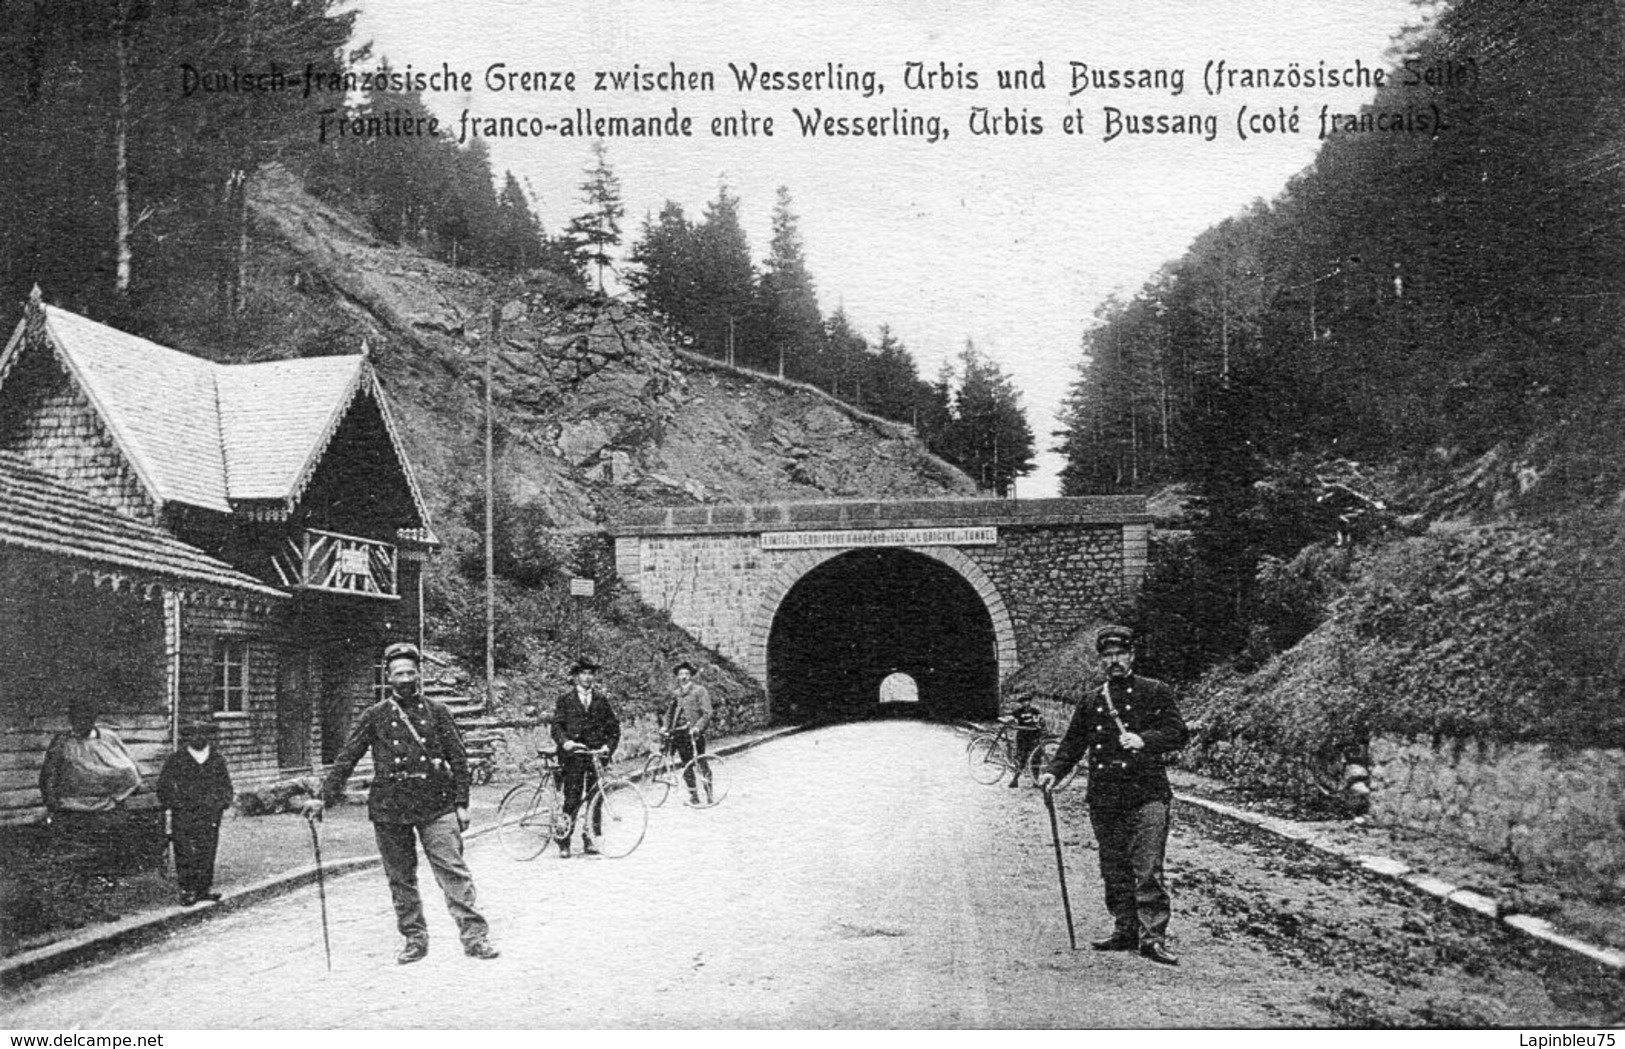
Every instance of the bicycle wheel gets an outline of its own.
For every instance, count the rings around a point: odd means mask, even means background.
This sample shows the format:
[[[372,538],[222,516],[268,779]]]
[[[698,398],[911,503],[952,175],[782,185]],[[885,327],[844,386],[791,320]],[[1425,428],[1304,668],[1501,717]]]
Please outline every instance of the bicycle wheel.
[[[649,756],[644,765],[641,779],[638,781],[640,789],[650,807],[658,808],[664,804],[670,792],[671,784],[664,754],[654,753]]]
[[[497,812],[497,837],[505,852],[514,859],[523,861],[533,859],[541,854],[553,840],[558,807],[558,798],[550,786],[537,783],[522,783],[512,788],[502,799]]]
[[[1004,748],[997,739],[990,737],[983,740],[978,740],[968,752],[968,760],[971,777],[978,783],[989,785],[997,782],[1010,771]]]
[[[688,806],[698,808],[712,808],[726,799],[729,789],[729,782],[726,765],[719,756],[712,754],[702,754],[697,756],[683,768],[683,782],[685,789],[690,789]],[[688,788],[690,774],[693,778],[694,787]]]
[[[971,735],[966,745],[967,756],[977,744],[995,738],[995,734],[987,731],[977,731]]]
[[[638,847],[647,831],[648,807],[641,792],[628,780],[607,780],[593,794],[584,817],[587,821],[583,829],[592,835],[599,853],[609,858],[622,858]]]

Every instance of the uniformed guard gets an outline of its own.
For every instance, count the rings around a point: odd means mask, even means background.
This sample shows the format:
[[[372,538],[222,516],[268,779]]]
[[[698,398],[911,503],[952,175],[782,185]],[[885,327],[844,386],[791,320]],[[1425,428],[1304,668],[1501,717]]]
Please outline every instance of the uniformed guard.
[[[1106,680],[1095,694],[1079,704],[1051,762],[1038,783],[1047,792],[1087,754],[1089,774],[1087,801],[1098,848],[1106,906],[1115,923],[1112,935],[1091,945],[1099,951],[1133,951],[1163,965],[1177,965],[1165,942],[1171,907],[1163,873],[1172,794],[1165,768],[1165,755],[1184,746],[1190,734],[1179,712],[1175,691],[1163,682],[1133,673],[1133,632],[1124,626],[1107,626],[1097,633],[1096,646]]]
[[[429,938],[417,884],[417,846],[419,842],[445,897],[466,954],[477,959],[495,959],[499,952],[488,943],[488,924],[475,908],[475,886],[463,856],[462,830],[467,829],[470,779],[465,749],[450,709],[421,695],[418,647],[400,642],[385,649],[384,662],[391,695],[364,711],[323,783],[322,796],[305,804],[307,818],[320,818],[326,799],[337,798],[358,761],[371,749],[375,772],[367,806],[405,945],[396,958],[401,965],[419,961],[428,954]]]

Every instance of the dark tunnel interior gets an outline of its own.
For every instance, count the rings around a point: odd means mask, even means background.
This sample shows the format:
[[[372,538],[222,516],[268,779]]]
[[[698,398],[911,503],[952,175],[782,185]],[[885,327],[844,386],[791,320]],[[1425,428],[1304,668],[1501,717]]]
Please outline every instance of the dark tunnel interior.
[[[768,640],[768,681],[775,721],[867,718],[888,713],[931,718],[986,718],[997,713],[998,670],[996,644],[991,617],[976,590],[952,568],[932,558],[899,548],[856,550],[831,559],[808,573],[786,594],[774,618]],[[912,677],[918,688],[918,703],[886,705],[899,710],[883,710],[878,700],[881,681],[898,670]]]

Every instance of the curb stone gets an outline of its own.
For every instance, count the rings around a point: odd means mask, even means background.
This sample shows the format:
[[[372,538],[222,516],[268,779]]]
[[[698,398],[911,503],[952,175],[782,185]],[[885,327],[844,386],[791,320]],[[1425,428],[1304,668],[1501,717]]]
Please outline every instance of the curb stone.
[[[1462,909],[1495,920],[1523,934],[1577,954],[1625,975],[1625,953],[1591,944],[1558,932],[1548,920],[1524,914],[1501,915],[1497,900],[1412,869],[1408,864],[1385,857],[1371,855],[1326,839],[1309,827],[1217,802],[1176,792],[1175,797],[1181,801],[1305,844],[1319,851]]]
[[[134,914],[33,950],[14,955],[0,962],[0,987],[14,988],[46,976],[88,963],[106,955],[140,946],[211,918],[242,909],[313,884],[316,880],[316,868],[313,864],[223,893],[221,901],[211,906],[182,907],[178,905]],[[800,725],[774,729],[733,742],[717,744],[711,752],[724,756],[739,753],[776,739],[808,730]],[[380,857],[373,855],[331,861],[323,865],[326,878],[340,877],[381,866]],[[465,833],[465,839],[480,838],[495,831],[495,823],[488,823]]]
[[[1174,795],[1177,800],[1256,827],[1286,839],[1298,841],[1335,858],[1360,867],[1377,876],[1401,883],[1453,906],[1495,920],[1520,933],[1574,953],[1613,970],[1616,975],[1625,976],[1625,952],[1599,946],[1558,932],[1549,920],[1525,914],[1503,915],[1495,899],[1412,869],[1408,864],[1387,857],[1371,855],[1327,839],[1312,828],[1292,821],[1258,813],[1176,791]],[[956,725],[963,729],[980,730],[983,726],[967,721],[957,721]]]

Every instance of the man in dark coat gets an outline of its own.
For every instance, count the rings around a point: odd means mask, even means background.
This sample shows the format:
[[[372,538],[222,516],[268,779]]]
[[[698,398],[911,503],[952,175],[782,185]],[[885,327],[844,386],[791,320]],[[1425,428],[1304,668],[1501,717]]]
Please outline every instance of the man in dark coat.
[[[597,784],[597,775],[587,751],[607,748],[607,754],[612,755],[620,740],[620,723],[608,699],[596,685],[596,673],[601,667],[590,659],[582,657],[569,670],[574,688],[558,697],[550,731],[560,754],[565,816],[573,823],[584,798]],[[583,829],[583,854],[593,854],[598,851],[594,840],[601,832],[601,825]],[[569,858],[571,846],[570,832],[558,840],[560,858]],[[592,813],[596,820],[601,820],[601,813]]]
[[[465,749],[448,707],[422,696],[419,671],[420,653],[413,644],[397,643],[385,649],[384,659],[391,695],[365,710],[323,782],[322,799],[313,799],[303,807],[307,818],[320,819],[326,800],[339,797],[351,772],[370,748],[373,756],[374,780],[369,793],[368,808],[405,946],[396,958],[399,964],[415,963],[427,955],[429,939],[416,879],[418,842],[445,896],[467,956],[490,960],[500,953],[488,943],[488,924],[475,907],[475,886],[463,856],[462,832],[469,825],[468,806],[471,781]]]
[[[1184,746],[1190,734],[1178,711],[1175,691],[1165,683],[1133,673],[1133,634],[1127,627],[1111,626],[1099,630],[1095,644],[1107,679],[1096,694],[1080,703],[1052,760],[1038,783],[1047,793],[1087,754],[1089,774],[1087,801],[1098,848],[1106,905],[1116,925],[1111,936],[1091,944],[1097,951],[1138,951],[1159,964],[1176,965],[1178,960],[1167,950],[1165,937],[1171,908],[1163,872],[1172,796],[1163,756]]]
[[[227,764],[213,744],[215,733],[212,721],[194,721],[181,728],[181,747],[166,760],[158,780],[157,793],[161,806],[167,811],[181,905],[188,906],[201,901],[219,902],[220,897],[212,889],[222,814],[233,802],[234,794]]]

